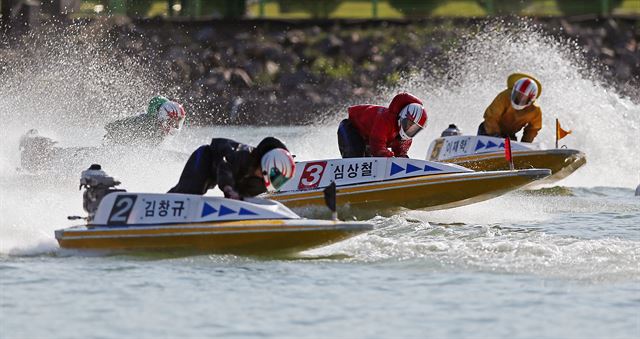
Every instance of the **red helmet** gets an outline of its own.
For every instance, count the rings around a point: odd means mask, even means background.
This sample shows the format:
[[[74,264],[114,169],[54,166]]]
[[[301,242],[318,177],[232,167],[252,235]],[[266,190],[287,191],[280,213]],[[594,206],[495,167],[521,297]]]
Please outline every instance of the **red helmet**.
[[[408,140],[412,138],[426,126],[427,122],[427,115],[426,110],[421,104],[413,103],[406,106],[400,111],[399,116],[399,121],[398,121],[400,129],[399,133],[403,140]]]
[[[511,103],[513,108],[517,110],[521,110],[529,106],[534,102],[538,95],[538,87],[535,81],[529,78],[524,77],[515,82],[512,92],[511,97]]]

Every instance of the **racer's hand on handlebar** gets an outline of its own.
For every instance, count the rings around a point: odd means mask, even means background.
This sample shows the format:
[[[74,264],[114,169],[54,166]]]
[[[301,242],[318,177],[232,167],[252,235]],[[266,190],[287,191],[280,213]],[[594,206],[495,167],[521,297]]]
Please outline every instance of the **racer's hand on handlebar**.
[[[225,186],[223,189],[224,194],[226,198],[228,198],[236,200],[242,200],[242,199],[238,192],[237,192],[230,186]]]

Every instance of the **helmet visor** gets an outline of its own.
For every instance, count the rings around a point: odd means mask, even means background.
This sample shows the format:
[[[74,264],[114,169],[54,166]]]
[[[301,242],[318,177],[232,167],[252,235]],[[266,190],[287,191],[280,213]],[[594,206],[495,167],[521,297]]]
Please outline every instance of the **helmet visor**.
[[[405,118],[401,120],[401,127],[407,136],[412,138],[422,130],[422,127],[411,120],[406,118]]]
[[[511,101],[516,105],[521,106],[526,106],[530,105],[533,101],[535,96],[531,96],[526,94],[519,91],[514,90],[511,97]]]
[[[270,188],[271,191],[275,191],[281,188],[289,179],[281,173],[281,172],[278,168],[274,167],[272,167],[269,171],[268,175],[268,179],[271,187],[267,186],[268,190]]]

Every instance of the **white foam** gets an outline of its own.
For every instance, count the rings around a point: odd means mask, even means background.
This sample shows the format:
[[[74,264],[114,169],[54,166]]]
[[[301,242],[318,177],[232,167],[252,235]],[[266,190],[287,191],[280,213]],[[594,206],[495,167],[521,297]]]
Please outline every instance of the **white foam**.
[[[635,187],[640,180],[640,106],[617,94],[601,82],[596,74],[587,66],[583,56],[575,44],[545,35],[538,29],[527,24],[509,25],[499,22],[486,28],[461,43],[461,47],[449,53],[449,63],[453,66],[445,78],[431,75],[427,66],[420,75],[406,78],[398,87],[389,91],[389,97],[398,90],[406,90],[414,93],[425,100],[429,115],[429,127],[415,139],[410,153],[412,157],[425,158],[427,146],[451,123],[456,123],[466,134],[475,134],[485,109],[499,92],[505,89],[507,76],[514,72],[524,72],[537,76],[542,84],[542,93],[538,102],[543,112],[543,128],[536,140],[548,147],[554,147],[555,129],[555,118],[559,119],[563,128],[573,130],[572,134],[561,140],[560,144],[583,151],[587,157],[587,164],[561,184],[575,186],[610,186]]]
[[[501,29],[498,24],[466,41],[462,48],[449,55],[454,66],[448,79],[433,77],[426,68],[422,75],[406,78],[400,87],[383,92],[384,101],[377,104],[386,104],[396,90],[408,90],[425,99],[429,113],[429,128],[417,137],[409,154],[416,158],[424,158],[428,144],[450,123],[456,123],[467,133],[474,132],[487,105],[504,86],[506,76],[512,71],[524,71],[537,75],[543,83],[543,93],[540,101],[545,117],[544,127],[539,137],[549,146],[553,145],[554,118],[558,116],[565,127],[575,132],[564,140],[569,147],[583,150],[589,159],[587,165],[565,181],[565,185],[594,185],[635,187],[640,179],[639,143],[640,107],[606,88],[589,72],[573,45],[549,37],[526,25]],[[82,214],[80,191],[51,179],[45,183],[16,175],[18,138],[27,129],[36,128],[67,146],[96,145],[100,143],[102,125],[116,117],[140,110],[155,90],[143,67],[135,65],[135,60],[125,60],[124,64],[102,55],[100,46],[77,45],[72,35],[61,41],[49,41],[26,52],[21,64],[15,64],[15,71],[0,83],[0,114],[2,141],[0,148],[0,254],[49,252],[55,245],[53,230],[69,225],[64,218],[71,214]],[[340,113],[320,126],[286,127],[217,127],[186,130],[162,146],[189,153],[199,145],[208,143],[211,137],[228,137],[256,145],[265,135],[280,137],[289,146],[299,161],[339,157],[336,136],[337,122],[346,116],[343,107],[335,107]],[[437,223],[458,223],[470,225],[519,224],[544,223],[555,213],[588,211],[590,206],[565,204],[568,199],[510,196],[463,208],[429,213],[411,212],[407,217],[434,224],[432,231],[451,232],[451,228],[441,227]],[[126,151],[115,155],[105,167],[107,172],[123,181],[123,186],[129,190],[159,192],[166,191],[178,180],[183,163]],[[467,248],[469,258],[480,255],[483,244],[467,243],[467,235],[459,233],[460,239],[413,240],[391,231],[391,239],[374,235],[358,238],[353,254],[372,251],[370,258],[390,256],[408,257],[455,248]],[[546,244],[541,236],[531,247],[531,251],[540,246],[540,253],[553,252],[557,238]],[[399,229],[426,226],[417,226],[395,217],[381,221]],[[585,255],[584,251],[561,247],[565,255]],[[495,253],[501,253],[500,247],[510,251],[508,242],[496,245]],[[584,249],[598,243],[583,241]],[[496,209],[511,211],[497,214]],[[84,34],[80,28],[75,34]]]
[[[640,268],[637,262],[640,251],[635,241],[612,238],[598,239],[584,239],[548,234],[534,230],[481,226],[474,227],[464,226],[431,225],[427,227],[419,227],[414,231],[389,237],[379,230],[329,247],[307,252],[310,255],[320,256],[331,254],[343,254],[357,261],[371,262],[420,260],[418,265],[433,267],[444,267],[448,270],[457,269],[504,273],[532,274],[548,277],[594,281],[640,281]]]

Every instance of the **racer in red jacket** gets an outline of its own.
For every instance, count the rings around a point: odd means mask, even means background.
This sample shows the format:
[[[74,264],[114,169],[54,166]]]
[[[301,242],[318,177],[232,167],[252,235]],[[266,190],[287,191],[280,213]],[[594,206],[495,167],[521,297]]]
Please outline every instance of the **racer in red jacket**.
[[[427,120],[427,115],[421,100],[409,93],[400,93],[393,98],[388,108],[383,106],[373,105],[356,105],[348,108],[349,117],[341,122],[338,129],[338,140],[340,152],[343,158],[375,156],[373,157],[406,157],[414,136],[426,126]]]

